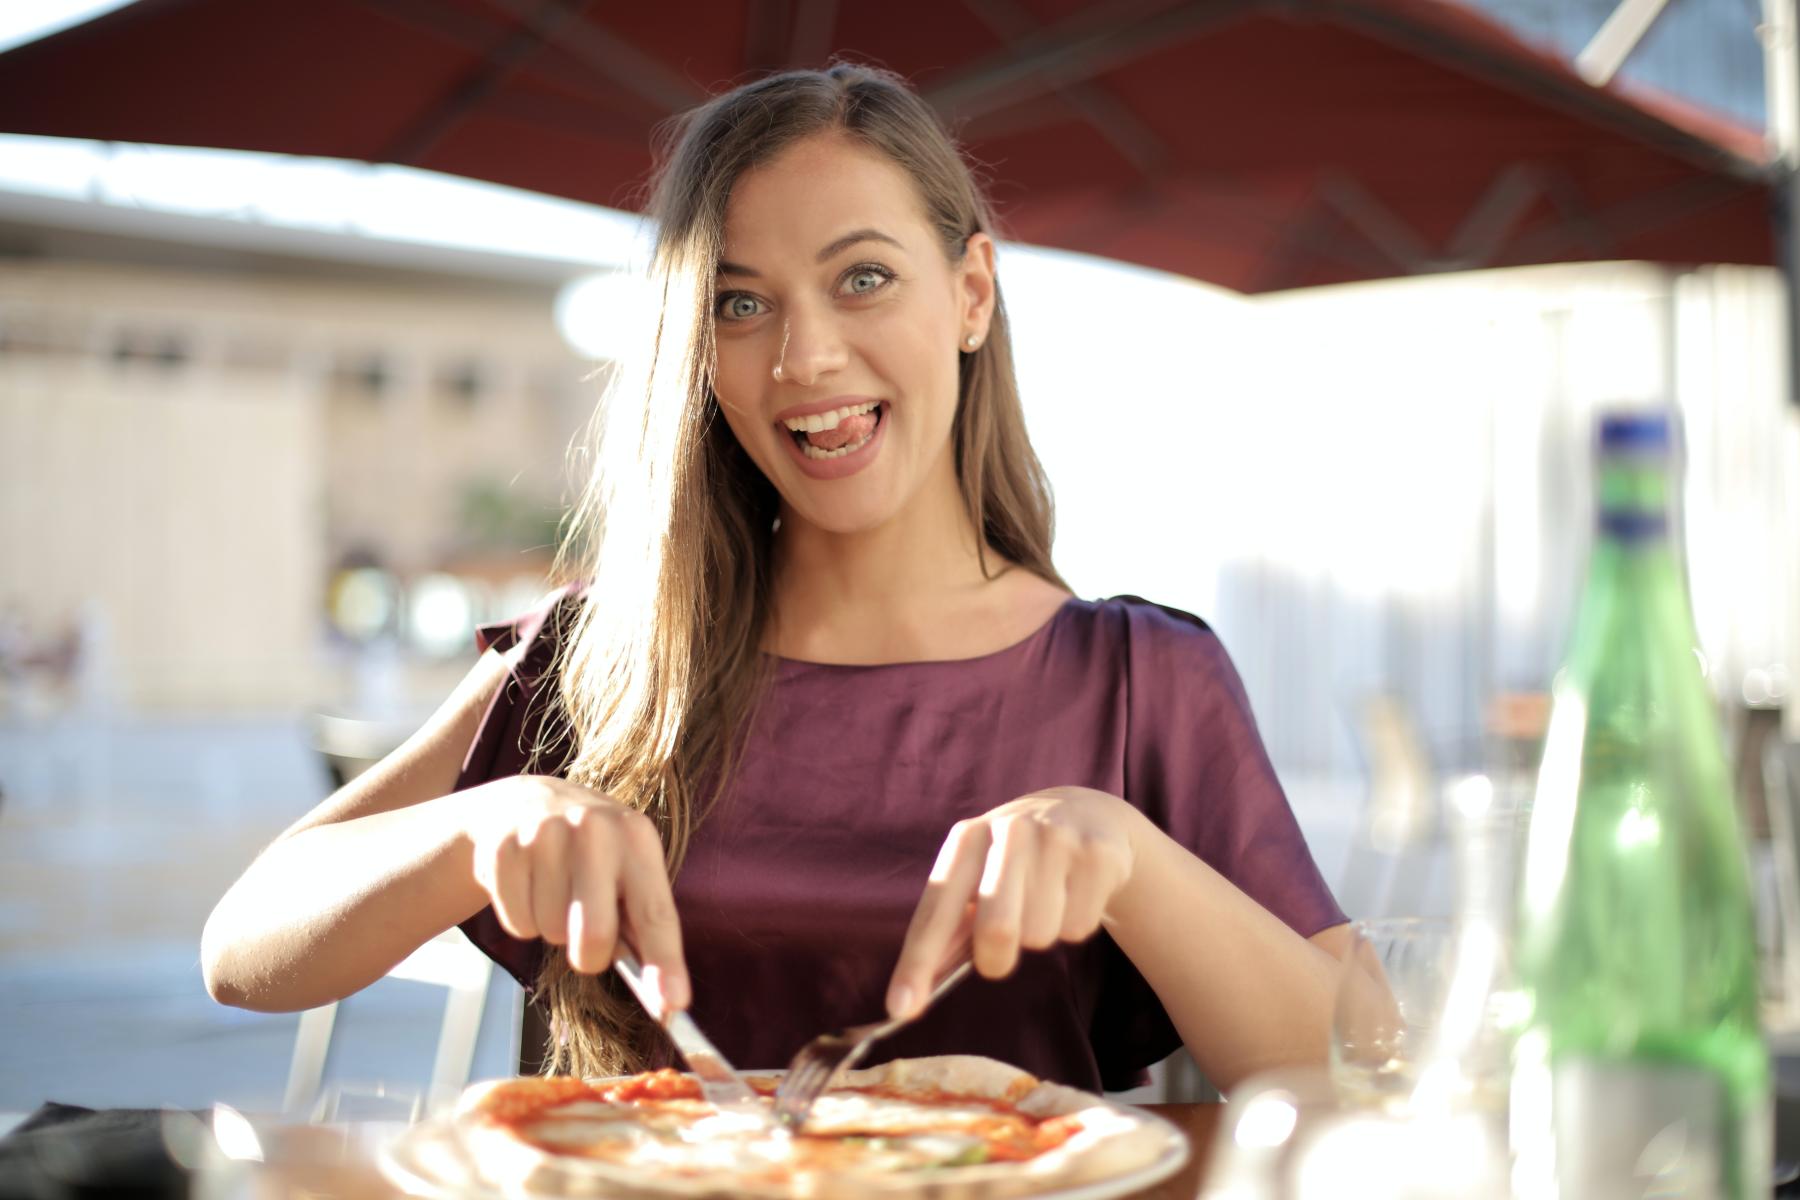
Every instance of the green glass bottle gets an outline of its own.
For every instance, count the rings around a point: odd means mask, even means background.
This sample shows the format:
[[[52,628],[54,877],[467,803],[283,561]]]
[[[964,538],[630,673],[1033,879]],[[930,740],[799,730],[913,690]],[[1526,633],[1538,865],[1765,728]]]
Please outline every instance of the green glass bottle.
[[[1662,412],[1604,416],[1598,438],[1598,524],[1591,563],[1566,662],[1555,683],[1551,719],[1520,872],[1516,962],[1531,1012],[1515,1050],[1511,1113],[1516,1195],[1581,1200],[1660,1196],[1743,1198],[1768,1195],[1772,1153],[1770,1067],[1759,1026],[1754,914],[1747,865],[1718,723],[1698,659],[1685,582],[1670,536],[1675,427]]]

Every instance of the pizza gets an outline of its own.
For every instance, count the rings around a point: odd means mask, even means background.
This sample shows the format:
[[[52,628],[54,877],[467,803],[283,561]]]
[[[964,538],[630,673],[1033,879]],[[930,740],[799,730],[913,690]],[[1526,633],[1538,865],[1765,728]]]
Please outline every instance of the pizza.
[[[802,1130],[791,1135],[753,1113],[718,1109],[702,1098],[697,1080],[672,1070],[592,1082],[570,1077],[528,1077],[478,1085],[468,1091],[451,1121],[467,1160],[484,1183],[505,1193],[556,1196],[717,1197],[942,1197],[948,1200],[999,1200],[1127,1177],[1142,1186],[1179,1168],[1188,1153],[1182,1133],[1158,1118],[1033,1076],[988,1058],[949,1056],[903,1060],[841,1074],[814,1107]],[[748,1076],[764,1106],[771,1105],[778,1076]],[[1159,1166],[1167,1169],[1139,1180],[1134,1177]]]

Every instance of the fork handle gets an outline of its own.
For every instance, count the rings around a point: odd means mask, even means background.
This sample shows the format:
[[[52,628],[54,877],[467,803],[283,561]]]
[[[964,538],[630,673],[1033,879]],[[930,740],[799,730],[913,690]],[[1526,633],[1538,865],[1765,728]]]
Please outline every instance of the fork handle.
[[[914,1015],[915,1020],[920,1015],[967,975],[973,967],[971,954],[965,949],[957,961],[933,986],[924,1003]]]

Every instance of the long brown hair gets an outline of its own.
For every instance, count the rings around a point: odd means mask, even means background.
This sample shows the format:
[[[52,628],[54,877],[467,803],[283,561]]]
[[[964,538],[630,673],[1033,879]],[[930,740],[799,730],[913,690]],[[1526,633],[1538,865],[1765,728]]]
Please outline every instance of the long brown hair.
[[[622,363],[599,407],[590,484],[573,512],[557,575],[589,582],[559,662],[560,724],[574,746],[566,775],[651,815],[662,832],[671,879],[677,873],[705,802],[721,790],[766,679],[768,660],[759,652],[770,617],[771,562],[778,496],[729,431],[712,394],[714,289],[728,199],[737,178],[806,136],[835,131],[886,155],[916,182],[925,213],[953,264],[962,260],[970,234],[996,227],[971,171],[931,109],[898,76],[868,67],[841,63],[822,71],[791,71],[764,78],[720,95],[671,124],[661,145],[648,211],[657,223],[641,361]],[[989,331],[979,349],[961,355],[959,401],[952,434],[960,488],[974,527],[983,534],[982,568],[991,575],[988,552],[1054,582],[1051,491],[1026,435],[1004,306],[997,295]],[[612,978],[576,974],[561,947],[551,947],[537,986],[550,1011],[551,1039],[545,1070],[593,1076],[641,1069],[657,1034]]]

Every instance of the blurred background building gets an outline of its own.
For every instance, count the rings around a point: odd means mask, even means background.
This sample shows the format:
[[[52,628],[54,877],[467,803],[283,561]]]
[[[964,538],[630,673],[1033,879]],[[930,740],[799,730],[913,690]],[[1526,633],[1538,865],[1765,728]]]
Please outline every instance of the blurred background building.
[[[0,346],[5,428],[7,613],[41,639],[74,638],[79,678],[60,680],[56,669],[18,671],[5,692],[8,708],[30,710],[42,685],[141,710],[291,709],[355,699],[343,676],[357,649],[390,640],[414,666],[465,655],[471,621],[526,603],[539,592],[564,494],[567,441],[589,405],[583,366],[549,319],[558,286],[575,273],[566,265],[475,253],[384,263],[364,238],[317,233],[290,245],[275,235],[236,250],[182,240],[201,219],[146,211],[116,211],[103,234],[81,204],[34,197],[0,219],[12,265],[0,279]],[[442,690],[436,676],[403,684],[396,699]]]

